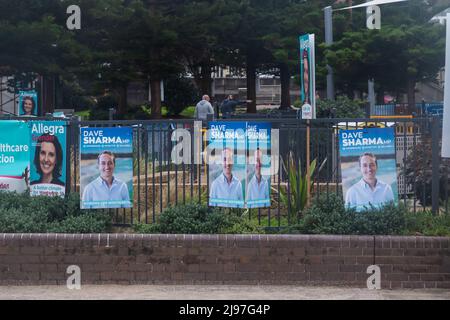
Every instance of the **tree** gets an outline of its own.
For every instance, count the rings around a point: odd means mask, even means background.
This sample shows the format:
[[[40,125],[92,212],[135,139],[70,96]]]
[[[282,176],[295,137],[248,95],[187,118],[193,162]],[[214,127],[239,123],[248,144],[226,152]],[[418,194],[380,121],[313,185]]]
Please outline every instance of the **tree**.
[[[316,35],[317,42],[319,43],[321,38],[323,27],[322,9],[328,2],[320,1],[282,1],[278,2],[274,12],[275,20],[269,33],[262,38],[265,40],[265,47],[273,54],[274,65],[278,67],[281,81],[281,102],[280,109],[285,109],[290,108],[291,104],[290,97],[290,89],[291,75],[298,75],[300,71],[299,60],[299,36],[305,34],[311,33]],[[316,51],[320,48],[316,47]],[[318,59],[321,56],[317,55]]]
[[[370,30],[364,29],[344,33],[341,39],[326,51],[326,59],[336,72],[338,87],[348,93],[356,89],[362,90],[366,85],[368,79],[373,78],[382,91],[388,88],[392,91],[399,93],[407,93],[410,112],[414,111],[415,104],[414,97],[414,89],[417,82],[433,79],[438,71],[444,64],[444,27],[437,25],[433,25],[428,22],[435,10],[423,2],[419,1],[396,6],[387,6],[383,11],[383,21],[381,30]]]

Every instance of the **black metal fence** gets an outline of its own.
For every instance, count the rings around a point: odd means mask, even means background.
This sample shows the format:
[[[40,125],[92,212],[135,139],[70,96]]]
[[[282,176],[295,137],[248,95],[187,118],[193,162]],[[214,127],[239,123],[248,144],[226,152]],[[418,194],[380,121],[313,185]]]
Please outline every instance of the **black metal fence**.
[[[293,119],[243,119],[254,122],[270,122],[273,129],[279,129],[279,140],[273,142],[279,144],[279,164],[277,172],[271,177],[271,208],[252,209],[252,214],[256,213],[260,221],[264,218],[269,226],[278,227],[291,208],[280,199],[282,191],[289,196],[292,188],[288,173],[290,164],[288,160],[290,153],[297,164],[299,159],[303,173],[306,171],[306,130],[310,127],[310,160],[316,159],[318,164],[323,164],[322,169],[313,176],[312,200],[323,194],[335,193],[342,196],[338,135],[338,129],[360,129],[368,127],[391,127],[395,128],[397,171],[399,200],[413,211],[421,210],[448,211],[449,159],[440,159],[441,122],[439,118],[428,117],[409,119],[318,119],[309,121]],[[163,210],[169,206],[189,202],[208,203],[209,170],[207,164],[201,161],[198,149],[192,147],[190,151],[190,163],[175,164],[171,160],[172,150],[177,141],[171,139],[175,129],[185,129],[189,132],[192,146],[198,142],[194,140],[194,120],[177,120],[83,121],[69,120],[68,124],[67,191],[72,192],[80,192],[79,138],[80,128],[85,126],[94,127],[128,126],[133,128],[134,159],[133,170],[133,207],[125,209],[108,209],[114,211],[114,224],[119,225],[131,225],[137,223],[152,223]],[[203,129],[199,129],[202,133],[201,149],[206,148],[205,123]],[[244,121],[241,119],[231,119],[230,121]]]

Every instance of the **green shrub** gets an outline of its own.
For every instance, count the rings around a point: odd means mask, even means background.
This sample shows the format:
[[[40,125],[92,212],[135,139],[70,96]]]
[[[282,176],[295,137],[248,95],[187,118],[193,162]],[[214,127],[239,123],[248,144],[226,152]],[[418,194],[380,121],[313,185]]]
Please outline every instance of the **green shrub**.
[[[159,217],[157,223],[149,225],[140,224],[134,225],[134,231],[138,233],[146,233],[195,234],[207,234],[242,233],[256,233],[261,232],[261,228],[251,221],[246,217],[242,217],[234,211],[226,212],[218,208],[209,207],[205,205],[193,203],[183,205],[178,205],[170,207],[163,211]]]
[[[100,211],[92,210],[81,210],[79,206],[79,194],[75,193],[71,193],[64,198],[56,197],[46,197],[42,196],[32,197],[27,194],[20,194],[8,192],[0,192],[0,232],[13,233],[49,232],[80,233],[103,232],[110,230],[111,224],[111,216]]]
[[[353,224],[353,234],[378,235],[396,235],[401,234],[405,226],[405,218],[407,211],[403,204],[396,205],[392,203],[393,204],[387,204],[379,208],[372,208],[362,212],[358,212],[355,216],[355,220]]]
[[[116,97],[112,95],[106,95],[101,97],[100,96],[97,100],[97,104],[92,106],[91,105],[90,119],[88,120],[108,120],[109,118],[109,108],[113,108],[117,109],[118,103],[118,101]]]
[[[47,231],[47,216],[46,212],[42,210],[36,211],[24,212],[23,210],[16,208],[6,208],[0,207],[0,233],[43,233]]]
[[[418,211],[415,213],[411,212],[405,215],[405,228],[403,232],[404,235],[414,235],[437,236],[450,236],[450,214],[438,215],[433,215],[431,211]]]
[[[197,103],[200,99],[200,94],[193,84],[191,79],[184,77],[172,77],[167,79],[165,83],[165,100],[164,105],[167,107],[169,115],[179,115],[183,110],[189,106]]]
[[[365,102],[358,100],[352,100],[345,96],[338,96],[335,101],[324,99],[318,99],[316,104],[317,106],[317,118],[326,118],[330,117],[339,118],[365,118],[365,112],[363,108]]]
[[[321,195],[318,199],[314,198],[312,206],[305,211],[304,215],[297,225],[294,225],[286,229],[286,232],[291,233],[318,234],[350,234],[352,231],[352,222],[355,218],[356,214],[354,210],[346,210],[342,199],[343,198],[333,193],[326,195]]]
[[[89,213],[84,215],[72,216],[67,216],[64,220],[51,223],[48,225],[47,232],[56,233],[103,233],[111,228],[111,218],[109,214],[101,213]]]
[[[345,208],[344,202],[341,196],[331,193],[328,195],[322,195],[317,199],[315,199],[312,206],[306,210],[305,214],[298,224],[287,228],[286,232],[293,233],[316,234],[334,234],[389,235],[401,234],[405,226],[405,216],[407,212],[403,205],[388,204],[379,208],[373,207],[361,212],[357,212],[352,209]]]

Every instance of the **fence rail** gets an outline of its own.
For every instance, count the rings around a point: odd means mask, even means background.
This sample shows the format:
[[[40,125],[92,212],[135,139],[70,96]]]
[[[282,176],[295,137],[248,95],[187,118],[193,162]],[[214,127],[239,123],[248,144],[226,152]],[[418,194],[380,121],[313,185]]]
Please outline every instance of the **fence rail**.
[[[195,148],[191,148],[191,164],[176,164],[171,161],[172,148],[177,142],[172,140],[172,135],[175,129],[183,128],[191,132],[191,143],[194,144],[194,120],[140,120],[84,121],[70,120],[68,123],[67,192],[80,192],[80,173],[79,135],[81,127],[103,127],[128,126],[133,128],[133,207],[124,209],[107,209],[114,211],[114,225],[131,225],[137,223],[153,223],[161,212],[170,205],[183,204],[192,201],[207,204],[209,195],[209,169],[206,163],[194,163],[194,159],[200,157],[199,153],[194,153]],[[339,146],[337,133],[339,129],[360,129],[370,127],[393,127],[395,131],[398,187],[398,199],[413,211],[431,209],[437,212],[440,206],[448,211],[448,169],[444,178],[440,170],[440,121],[436,118],[399,119],[318,119],[310,121],[311,139],[310,143],[311,159],[317,159],[317,163],[324,163],[322,170],[314,176],[312,197],[316,198],[323,194],[335,193],[342,195],[341,175],[339,161]],[[305,120],[289,119],[244,119],[255,122],[270,122],[273,129],[279,129],[279,161],[280,165],[277,173],[271,177],[271,208],[251,209],[253,213],[257,212],[258,217],[268,219],[268,226],[279,227],[289,208],[284,205],[280,198],[280,191],[291,193],[291,182],[287,173],[289,166],[288,157],[291,153],[295,160],[300,160],[303,173],[306,169],[306,132],[308,124]],[[206,147],[207,143],[204,126],[202,140],[202,150]],[[419,157],[424,157],[420,168],[415,161]],[[424,143],[430,152],[424,153]],[[242,121],[242,119],[231,119],[227,121]]]

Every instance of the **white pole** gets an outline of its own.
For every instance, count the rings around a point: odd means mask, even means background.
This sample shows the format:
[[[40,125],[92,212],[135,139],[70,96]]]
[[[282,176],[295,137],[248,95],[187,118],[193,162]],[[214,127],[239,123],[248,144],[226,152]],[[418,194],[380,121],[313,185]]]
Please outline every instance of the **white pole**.
[[[446,50],[445,71],[444,94],[444,104],[443,121],[442,144],[442,157],[450,158],[450,13],[447,13],[446,22]]]

